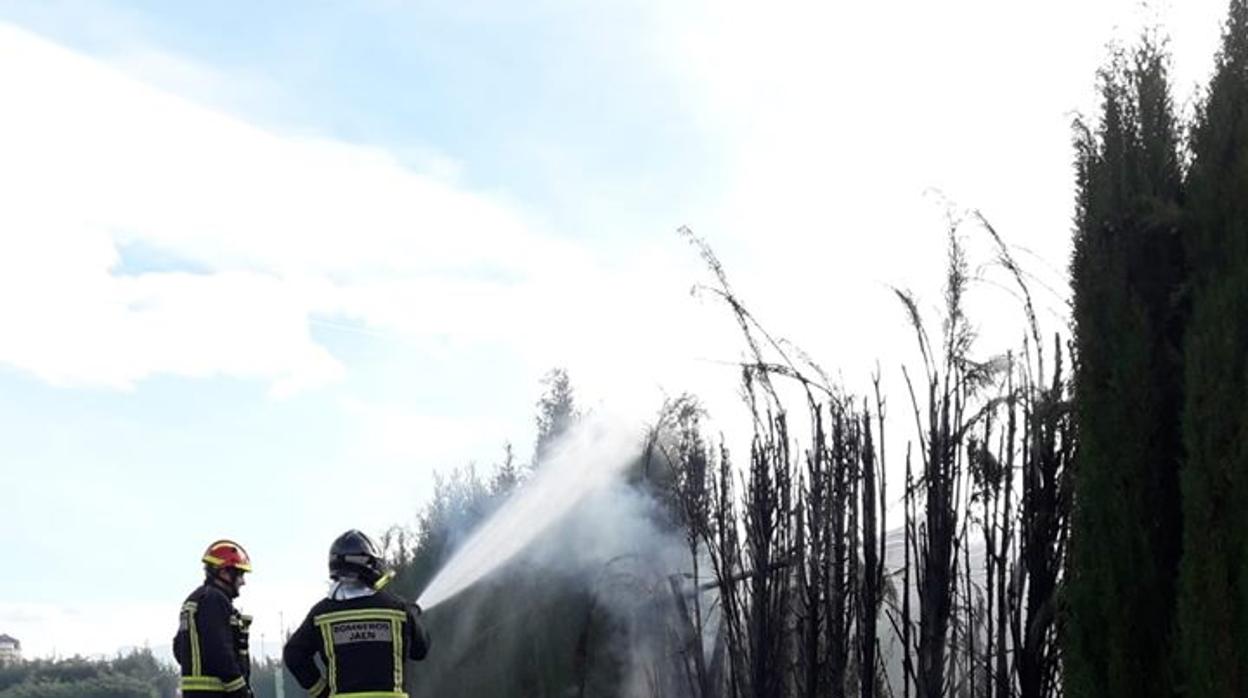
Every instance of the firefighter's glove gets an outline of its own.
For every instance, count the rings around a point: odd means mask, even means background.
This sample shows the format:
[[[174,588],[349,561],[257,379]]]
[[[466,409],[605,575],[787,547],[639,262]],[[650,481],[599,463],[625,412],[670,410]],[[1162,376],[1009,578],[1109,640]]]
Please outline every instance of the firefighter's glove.
[[[409,608],[413,616],[419,617],[423,614],[423,610],[419,604],[413,602],[409,604]]]

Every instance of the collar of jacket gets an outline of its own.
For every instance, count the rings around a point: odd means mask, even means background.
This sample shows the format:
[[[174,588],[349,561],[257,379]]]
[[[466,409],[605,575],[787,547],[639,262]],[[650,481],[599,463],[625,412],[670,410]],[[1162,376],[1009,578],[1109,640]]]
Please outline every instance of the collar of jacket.
[[[360,581],[353,579],[341,579],[332,583],[328,594],[328,598],[339,601],[365,597],[376,594],[376,590]]]

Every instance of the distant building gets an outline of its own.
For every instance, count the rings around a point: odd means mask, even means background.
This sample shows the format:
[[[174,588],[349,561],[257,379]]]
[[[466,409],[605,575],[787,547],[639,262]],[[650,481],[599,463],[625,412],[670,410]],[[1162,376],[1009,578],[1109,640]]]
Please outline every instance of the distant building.
[[[20,641],[6,634],[0,634],[0,664],[11,663],[21,661],[21,646]]]

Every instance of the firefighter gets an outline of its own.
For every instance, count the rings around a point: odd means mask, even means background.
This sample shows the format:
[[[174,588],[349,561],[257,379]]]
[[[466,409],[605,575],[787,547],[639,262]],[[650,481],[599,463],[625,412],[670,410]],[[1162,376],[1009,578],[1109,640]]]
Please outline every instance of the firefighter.
[[[431,641],[420,620],[421,608],[383,589],[394,575],[386,570],[378,548],[370,538],[360,531],[351,529],[332,542],[329,554],[329,571],[332,582],[327,597],[315,604],[297,630],[290,637],[283,648],[283,660],[290,672],[313,698],[365,694],[371,698],[406,698],[405,659],[421,660],[427,653]],[[319,655],[323,674],[314,660]]]
[[[209,545],[202,557],[205,573],[205,582],[187,597],[180,610],[178,630],[173,641],[174,655],[181,668],[180,686],[183,695],[189,698],[249,698],[253,695],[249,687],[250,665],[248,639],[251,617],[241,614],[232,603],[245,583],[244,575],[252,570],[250,558],[242,546],[232,540],[218,540]]]

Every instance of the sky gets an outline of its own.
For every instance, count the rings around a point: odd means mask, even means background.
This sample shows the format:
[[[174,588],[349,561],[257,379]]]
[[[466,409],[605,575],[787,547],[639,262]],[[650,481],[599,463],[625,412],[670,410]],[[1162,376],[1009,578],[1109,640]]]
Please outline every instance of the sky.
[[[940,3],[538,2],[176,3],[0,0],[0,467],[0,631],[20,638],[27,656],[106,654],[144,644],[165,655],[179,603],[200,579],[199,554],[213,538],[235,537],[249,549],[257,567],[238,605],[255,616],[260,652],[277,654],[277,639],[325,590],[325,550],[340,531],[414,524],[439,471],[498,462],[508,442],[524,457],[532,451],[534,404],[550,367],[567,367],[583,405],[644,423],[668,394],[698,393],[728,439],[744,439],[734,363],[743,349],[728,312],[698,286],[711,281],[695,250],[675,230],[686,224],[713,246],[738,293],[774,335],[786,337],[857,390],[878,364],[888,385],[915,348],[890,286],[913,289],[936,322],[949,211],[982,210],[1033,274],[1046,332],[1063,330],[1073,193],[1071,119],[1096,109],[1095,75],[1115,40],[1129,43],[1144,26],[1162,24],[1169,35],[1177,107],[1188,114],[1211,69],[1226,3],[1216,0],[1144,5],[1126,0],[1017,4],[971,0]],[[986,346],[1021,337],[1021,308],[987,283],[971,306]],[[973,253],[984,238],[966,226]]]

